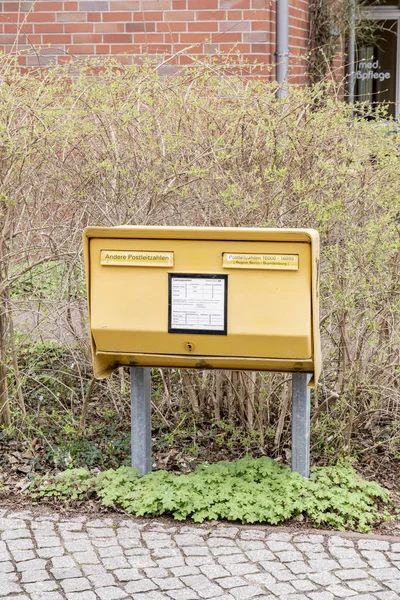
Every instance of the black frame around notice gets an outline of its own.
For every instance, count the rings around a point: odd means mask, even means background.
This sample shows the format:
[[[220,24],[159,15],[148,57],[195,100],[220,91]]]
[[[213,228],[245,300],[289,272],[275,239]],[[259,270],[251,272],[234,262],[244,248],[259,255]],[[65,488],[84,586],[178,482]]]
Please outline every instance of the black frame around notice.
[[[227,335],[227,316],[228,284],[228,275],[224,274],[208,274],[168,273],[168,333],[183,334],[191,334],[218,335]],[[173,328],[171,325],[172,303],[171,288],[172,278],[203,279],[223,279],[224,281],[225,294],[224,299],[224,330],[205,330],[203,329],[199,330],[195,329]]]

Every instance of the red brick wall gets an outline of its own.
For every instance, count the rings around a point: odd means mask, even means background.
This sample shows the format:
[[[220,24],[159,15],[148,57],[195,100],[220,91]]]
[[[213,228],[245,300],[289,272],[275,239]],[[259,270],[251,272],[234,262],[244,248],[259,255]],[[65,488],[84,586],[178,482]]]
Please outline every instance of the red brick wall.
[[[33,1],[0,1],[0,47],[6,54],[18,49],[29,51],[32,46],[41,47],[40,56],[31,53],[20,59],[21,63],[33,66],[38,64],[45,65],[52,61],[64,62],[71,55],[82,57],[91,56],[114,56],[124,63],[129,64],[136,60],[138,55],[179,55],[173,60],[182,64],[192,62],[191,56],[200,57],[218,52],[225,53],[238,51],[250,61],[268,65],[274,65],[275,37],[275,0],[109,0],[53,1],[38,0]],[[290,0],[290,44],[292,73],[301,79],[304,72],[302,57],[306,53],[308,29],[308,0]]]

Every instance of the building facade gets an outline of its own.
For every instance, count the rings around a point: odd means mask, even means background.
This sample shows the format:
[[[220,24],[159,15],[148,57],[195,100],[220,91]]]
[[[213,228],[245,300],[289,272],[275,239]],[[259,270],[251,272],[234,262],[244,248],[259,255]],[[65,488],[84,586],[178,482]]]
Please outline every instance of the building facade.
[[[195,58],[200,60],[210,55],[240,53],[251,65],[258,64],[257,70],[251,67],[250,71],[258,75],[274,77],[275,52],[276,0],[114,0],[54,1],[37,0],[33,1],[0,1],[0,50],[7,54],[19,51],[19,64],[29,66],[45,66],[53,62],[64,63],[72,57],[114,57],[123,64],[131,64],[144,55],[166,58],[171,69],[174,64],[192,64]],[[305,58],[307,53],[309,29],[308,18],[309,0],[290,0],[289,19],[290,75],[293,81],[301,82],[305,80]]]

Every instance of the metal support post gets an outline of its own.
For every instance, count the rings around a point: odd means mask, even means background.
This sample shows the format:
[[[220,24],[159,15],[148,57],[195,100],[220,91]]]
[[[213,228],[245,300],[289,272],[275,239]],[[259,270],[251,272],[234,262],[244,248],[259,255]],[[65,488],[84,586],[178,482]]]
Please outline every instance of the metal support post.
[[[151,471],[152,462],[151,457],[151,372],[149,368],[142,368],[130,367],[131,394],[131,461],[132,467],[136,468],[141,476],[145,475]]]
[[[310,470],[310,391],[307,385],[311,375],[304,373],[294,373],[292,376],[292,471],[295,471],[308,478]]]

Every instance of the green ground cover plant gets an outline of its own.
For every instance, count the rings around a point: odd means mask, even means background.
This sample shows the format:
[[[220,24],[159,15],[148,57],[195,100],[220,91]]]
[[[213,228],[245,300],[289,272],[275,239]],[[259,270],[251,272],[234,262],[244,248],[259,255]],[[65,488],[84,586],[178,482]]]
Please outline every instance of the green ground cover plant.
[[[245,523],[279,524],[299,515],[307,515],[315,526],[328,526],[338,529],[353,529],[365,532],[376,522],[389,517],[387,510],[390,500],[389,492],[376,483],[362,480],[350,465],[344,464],[333,467],[315,467],[309,480],[267,457],[256,459],[248,457],[232,462],[220,462],[213,465],[202,465],[189,475],[176,475],[160,469],[139,479],[134,468],[124,467],[94,475],[83,469],[73,469],[54,476],[38,478],[33,481],[28,492],[34,499],[48,497],[66,501],[85,498],[96,494],[104,506],[118,508],[136,516],[170,516],[179,520],[191,519],[197,522],[220,519]]]

